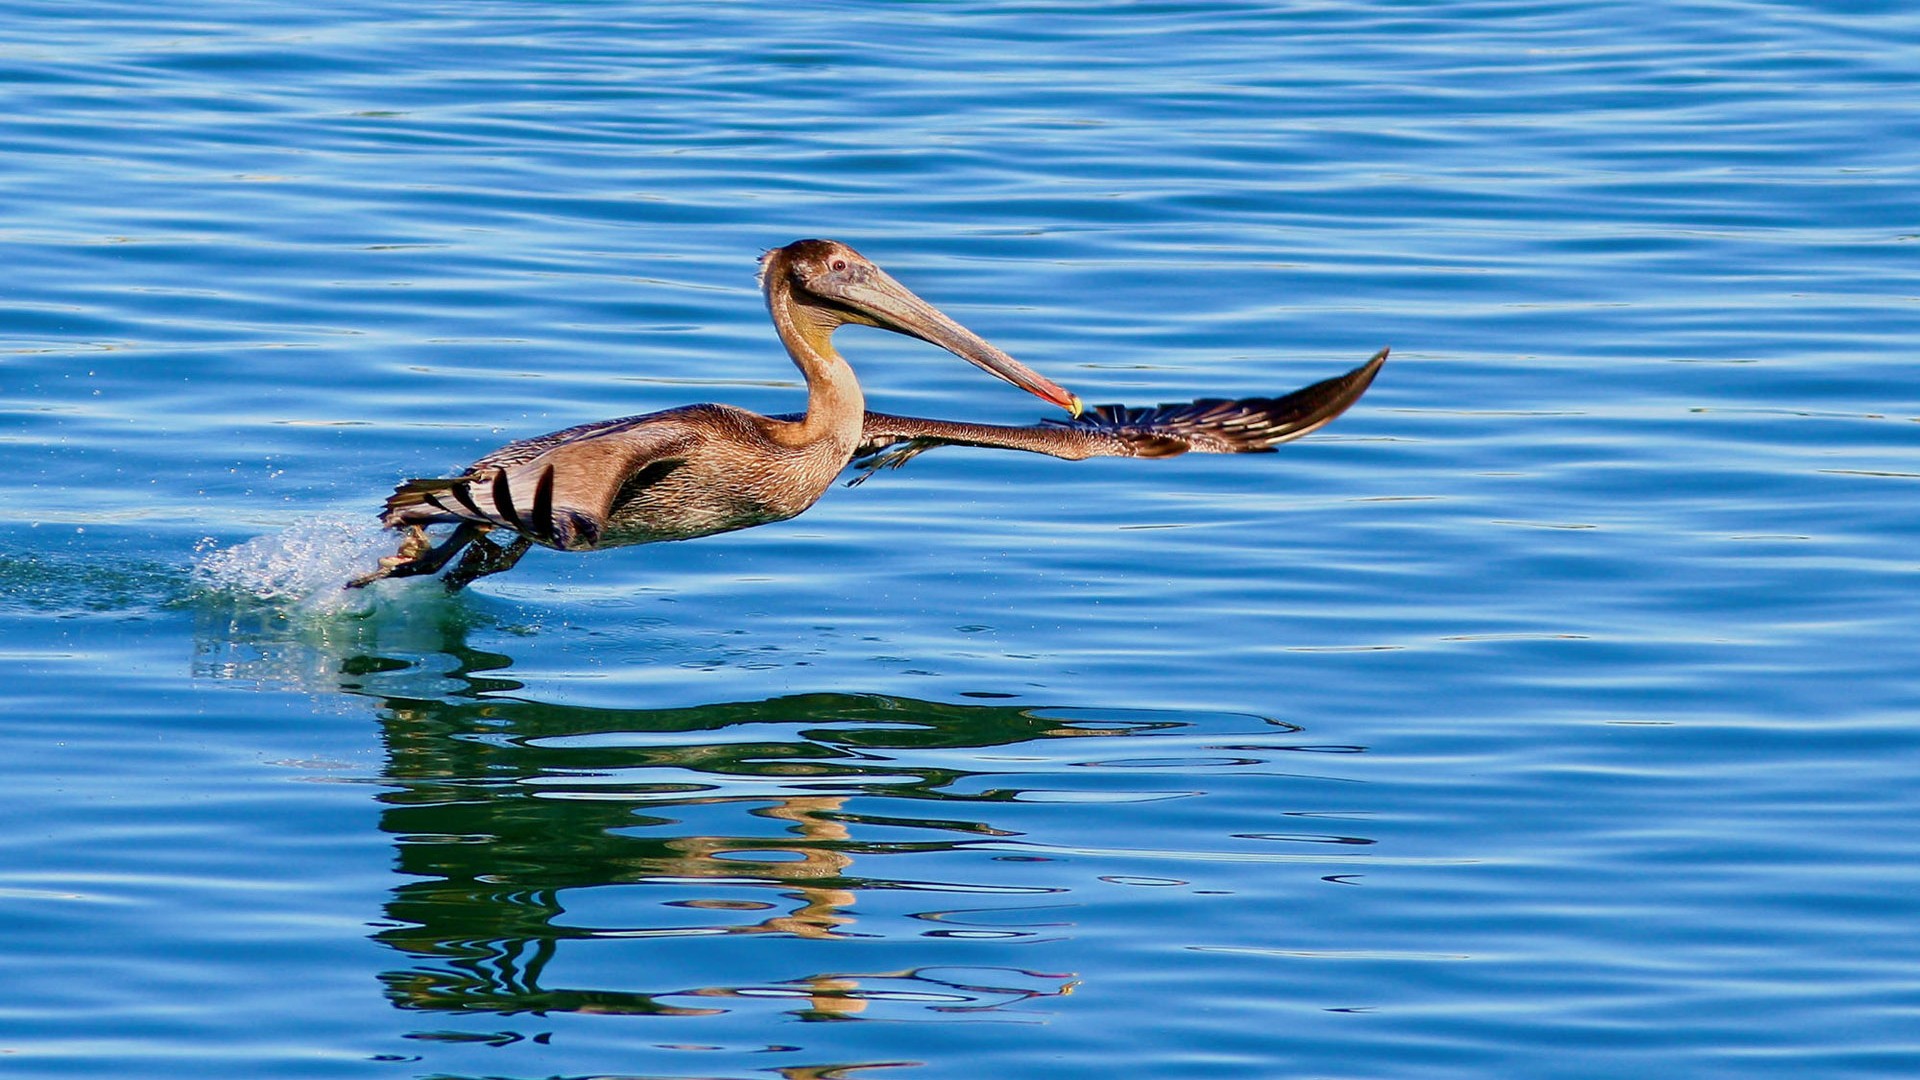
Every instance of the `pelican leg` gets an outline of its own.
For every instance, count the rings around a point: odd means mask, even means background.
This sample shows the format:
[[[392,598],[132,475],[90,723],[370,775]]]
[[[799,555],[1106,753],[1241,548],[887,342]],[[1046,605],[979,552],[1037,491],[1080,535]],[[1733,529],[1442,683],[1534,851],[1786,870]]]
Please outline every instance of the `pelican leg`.
[[[509,546],[502,548],[488,540],[478,540],[469,547],[459,563],[443,577],[443,583],[449,593],[457,592],[478,578],[509,570],[522,558],[534,542],[527,536],[517,536]]]
[[[424,528],[420,526],[409,527],[396,554],[380,559],[378,570],[347,581],[345,588],[362,588],[376,580],[434,574],[457,554],[484,534],[486,527],[464,522],[441,545],[433,546]]]

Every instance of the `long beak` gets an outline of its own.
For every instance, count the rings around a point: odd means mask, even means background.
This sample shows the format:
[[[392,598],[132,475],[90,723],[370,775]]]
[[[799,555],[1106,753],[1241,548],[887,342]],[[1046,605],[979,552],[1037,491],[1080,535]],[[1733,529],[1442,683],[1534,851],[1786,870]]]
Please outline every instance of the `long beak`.
[[[1079,397],[1012,358],[933,307],[879,269],[874,267],[867,280],[847,290],[840,301],[871,320],[874,325],[923,340],[945,349],[1000,378],[1066,410],[1076,418],[1084,409]]]

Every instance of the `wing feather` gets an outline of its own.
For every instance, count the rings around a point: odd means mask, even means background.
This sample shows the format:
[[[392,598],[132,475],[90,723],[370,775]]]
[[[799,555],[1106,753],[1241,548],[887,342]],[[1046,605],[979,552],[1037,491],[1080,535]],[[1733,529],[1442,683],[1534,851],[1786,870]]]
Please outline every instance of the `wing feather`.
[[[467,522],[512,530],[547,546],[569,550],[595,546],[604,531],[616,497],[644,470],[677,462],[699,441],[697,427],[686,414],[708,407],[698,406],[578,427],[509,445],[480,459],[461,477],[410,480],[400,485],[386,503],[382,518],[389,527]]]
[[[1148,407],[1101,405],[1072,420],[1047,419],[1030,426],[988,425],[867,413],[854,463],[864,471],[848,483],[859,484],[882,468],[897,468],[931,448],[954,445],[1028,451],[1073,460],[1096,456],[1163,458],[1190,452],[1217,453],[1270,452],[1279,445],[1318,430],[1347,410],[1367,391],[1389,354],[1384,348],[1361,367],[1282,396],[1235,399],[1208,398]]]

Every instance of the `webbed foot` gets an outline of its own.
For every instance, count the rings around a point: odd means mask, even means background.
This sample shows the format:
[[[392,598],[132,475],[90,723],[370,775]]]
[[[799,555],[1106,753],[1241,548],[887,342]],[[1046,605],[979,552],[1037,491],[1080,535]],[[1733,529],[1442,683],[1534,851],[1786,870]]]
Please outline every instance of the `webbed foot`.
[[[379,559],[379,569],[349,580],[344,587],[351,589],[362,588],[377,580],[433,574],[437,572],[461,550],[481,537],[485,531],[485,527],[463,523],[440,545],[434,546],[424,527],[410,525],[402,539],[397,554]]]
[[[503,549],[489,540],[480,539],[470,545],[458,564],[441,579],[449,594],[457,592],[478,578],[509,570],[522,558],[534,542],[527,536],[516,536],[515,540]]]

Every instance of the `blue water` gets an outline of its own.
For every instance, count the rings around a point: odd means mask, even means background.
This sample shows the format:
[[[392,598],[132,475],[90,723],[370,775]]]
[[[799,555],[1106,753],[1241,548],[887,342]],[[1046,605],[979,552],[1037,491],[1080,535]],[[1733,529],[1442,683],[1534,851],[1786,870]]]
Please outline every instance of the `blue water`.
[[[0,2],[0,457],[9,480],[0,508],[0,1073],[10,1077],[1718,1077],[1910,1077],[1920,1065],[1920,274],[1920,14],[1869,3],[879,4]],[[1097,403],[1285,392],[1395,349],[1375,388],[1335,425],[1274,455],[1072,462],[954,448],[829,496],[797,521],[704,540],[580,556],[542,552],[452,600],[418,581],[347,598],[335,586],[387,549],[370,516],[396,479],[451,470],[507,439],[703,399],[788,412],[804,397],[753,287],[760,250],[813,234],[845,239],[976,331]],[[1023,424],[1046,406],[925,345],[857,327],[840,335],[876,409]]]

